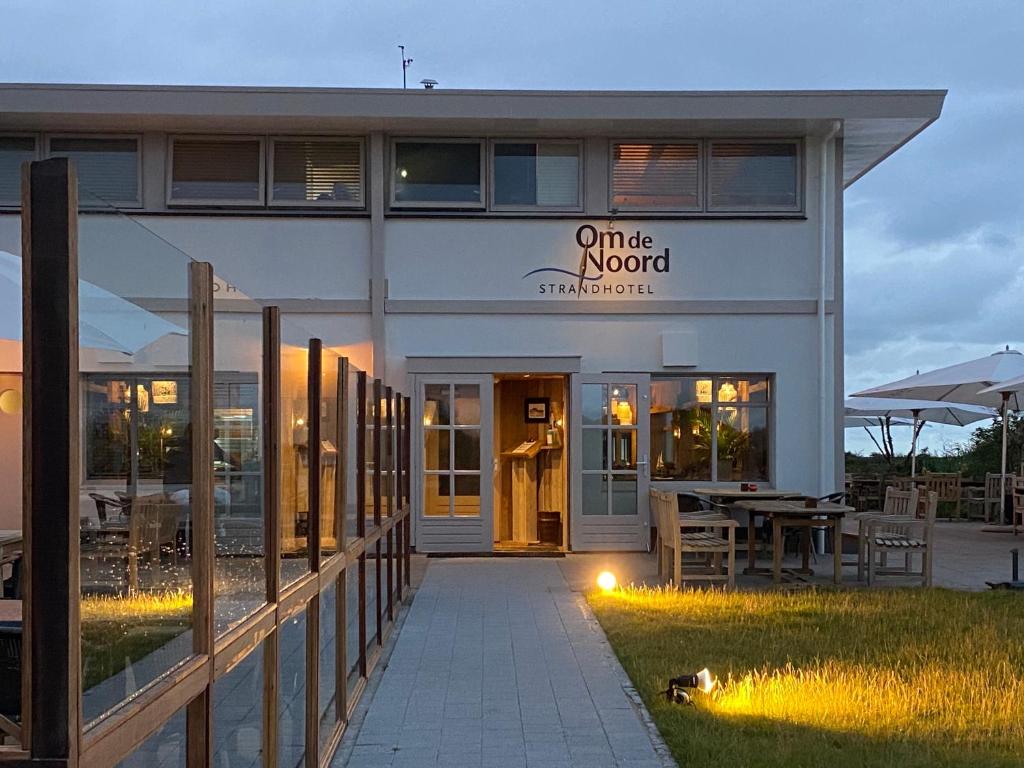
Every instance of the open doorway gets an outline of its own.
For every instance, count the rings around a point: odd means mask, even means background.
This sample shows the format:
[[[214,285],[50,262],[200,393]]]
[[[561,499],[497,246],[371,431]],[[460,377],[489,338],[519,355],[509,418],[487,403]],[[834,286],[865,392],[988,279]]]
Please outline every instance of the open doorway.
[[[494,380],[494,548],[497,552],[556,552],[566,550],[568,542],[568,489],[567,476],[568,458],[566,406],[568,399],[568,378],[563,375],[541,374],[500,374]]]

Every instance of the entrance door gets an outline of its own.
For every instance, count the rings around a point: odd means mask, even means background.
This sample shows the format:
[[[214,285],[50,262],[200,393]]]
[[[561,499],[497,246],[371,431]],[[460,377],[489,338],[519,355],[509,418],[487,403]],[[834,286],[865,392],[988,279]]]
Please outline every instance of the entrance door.
[[[475,552],[490,551],[493,543],[492,420],[493,381],[491,376],[438,375],[417,377],[414,424],[420,426],[418,448],[414,448],[418,473],[416,536],[417,550],[423,552]]]
[[[573,550],[646,550],[649,546],[649,413],[650,379],[646,374],[608,374],[596,375],[574,374],[571,409],[572,425],[570,444],[572,487],[571,541]]]

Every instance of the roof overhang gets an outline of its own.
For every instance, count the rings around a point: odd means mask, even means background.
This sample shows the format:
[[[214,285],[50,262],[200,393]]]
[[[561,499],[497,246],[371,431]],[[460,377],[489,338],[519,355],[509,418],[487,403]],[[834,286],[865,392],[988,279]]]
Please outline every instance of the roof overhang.
[[[354,132],[383,131],[395,134],[526,135],[570,136],[617,135],[629,138],[718,135],[769,136],[817,136],[829,134],[838,123],[844,142],[844,186],[848,186],[940,117],[946,90],[797,91],[502,91],[190,86],[0,84],[0,130],[62,131]]]

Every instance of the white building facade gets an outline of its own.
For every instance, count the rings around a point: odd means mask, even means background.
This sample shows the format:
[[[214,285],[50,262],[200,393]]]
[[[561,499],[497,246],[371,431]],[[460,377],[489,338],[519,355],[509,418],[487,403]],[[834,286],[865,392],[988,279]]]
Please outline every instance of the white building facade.
[[[843,488],[843,190],[939,117],[943,91],[702,93],[504,92],[0,85],[0,250],[20,254],[17,169],[22,161],[67,153],[78,161],[82,202],[95,201],[79,226],[112,264],[133,258],[126,220],[195,259],[211,262],[240,321],[258,322],[259,305],[274,304],[383,383],[412,394],[414,541],[419,551],[646,549],[650,540],[649,488],[689,489],[753,483],[820,496]],[[181,319],[150,285],[116,286],[146,309]],[[86,482],[104,483],[102,460],[85,460]],[[17,376],[17,354],[0,371]]]

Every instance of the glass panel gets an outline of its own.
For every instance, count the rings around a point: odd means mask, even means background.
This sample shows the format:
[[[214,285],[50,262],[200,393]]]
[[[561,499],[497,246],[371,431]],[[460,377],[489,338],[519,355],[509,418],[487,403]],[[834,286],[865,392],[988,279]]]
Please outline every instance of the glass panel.
[[[191,502],[192,436],[187,378],[190,363],[189,320],[184,314],[149,312],[133,301],[141,298],[175,306],[188,299],[188,257],[133,221],[109,209],[110,215],[79,218],[79,352],[81,399],[85,408],[80,437],[87,468],[79,493],[80,545],[80,637],[83,721],[88,724],[111,711],[192,655]],[[102,203],[83,189],[82,206]]]
[[[362,204],[361,145],[356,141],[279,141],[273,141],[273,180],[272,197],[274,201],[315,202]]]
[[[358,534],[358,521],[359,511],[357,507],[357,495],[358,473],[357,457],[358,443],[361,437],[358,426],[358,384],[359,370],[350,364],[349,368],[347,393],[348,397],[345,406],[347,410],[347,434],[345,438],[347,445],[347,454],[343,469],[347,474],[345,509],[346,519],[346,536],[348,541],[354,540]]]
[[[213,725],[214,747],[213,765],[234,768],[258,768],[262,765],[263,646],[259,646],[226,675],[215,682],[213,689]],[[157,768],[162,763],[155,763],[147,768]]]
[[[133,753],[117,764],[116,768],[185,768],[187,759],[186,738],[186,709],[182,708],[177,712],[162,726],[141,744]]]
[[[607,469],[607,439],[608,431],[604,429],[584,428],[582,432],[582,469],[587,470],[598,470]]]
[[[711,477],[711,408],[700,407],[701,403],[710,402],[712,391],[710,379],[685,378],[653,379],[651,387],[651,409],[650,413],[652,476],[657,479],[696,480],[710,481]]]
[[[699,177],[698,172],[699,145],[695,144],[660,144],[614,144],[612,178],[612,207],[655,208],[693,208],[698,206]]]
[[[34,137],[1,136],[0,141],[0,204],[19,204],[21,196],[21,164],[36,159],[36,146]]]
[[[582,511],[584,515],[608,515],[608,475],[604,473],[586,474],[582,474]]]
[[[425,470],[449,470],[450,458],[450,429],[424,429],[425,455]]]
[[[366,595],[366,630],[367,644],[366,649],[368,655],[376,642],[377,635],[376,624],[376,617],[380,600],[378,585],[380,580],[379,571],[380,541],[378,540],[373,547],[367,550],[366,557],[366,578],[367,582]]]
[[[395,417],[394,400],[393,395],[381,402],[382,419],[382,514],[390,517],[393,513],[395,504],[394,497],[394,479],[393,475],[395,467],[394,441],[395,437],[394,422]]]
[[[347,679],[349,696],[348,700],[352,702],[352,696],[359,680],[359,629],[358,614],[359,598],[358,567],[353,564],[345,569],[343,576],[347,596],[346,603],[345,630],[347,639],[346,646]]]
[[[612,474],[612,515],[637,515],[637,480],[635,476]]]
[[[325,348],[322,353],[321,384],[321,456],[320,479],[321,492],[320,517],[321,561],[338,551],[335,524],[336,493],[338,489],[340,467],[339,440],[338,430],[339,424],[338,373],[339,356]]]
[[[449,408],[450,386],[446,384],[426,384],[424,391],[424,407],[423,420],[424,426],[449,425]]]
[[[579,145],[568,143],[497,143],[494,149],[495,205],[545,206],[573,207],[578,204]]]
[[[719,378],[717,382],[717,402],[722,403],[767,403],[769,398],[768,378]]]
[[[283,768],[302,768],[305,754],[305,685],[306,663],[306,615],[303,611],[280,626],[279,712],[278,723],[278,764]]]
[[[321,751],[330,737],[338,718],[336,708],[337,696],[337,646],[336,642],[337,632],[337,600],[338,590],[336,584],[332,583],[320,593],[319,634],[319,720],[320,724],[319,731],[320,742],[319,747]]]
[[[425,474],[424,479],[424,499],[423,514],[428,517],[445,517],[449,515],[450,509],[450,476],[446,474]]]
[[[768,440],[767,409],[755,407],[718,407],[718,481],[768,481]]]
[[[173,145],[173,161],[171,192],[171,200],[251,201],[259,202],[261,194],[261,142],[257,140],[223,140],[175,139]]]
[[[375,526],[375,485],[374,480],[376,435],[374,422],[376,406],[374,380],[367,377],[366,386],[365,410],[364,449],[365,462],[364,479],[365,494],[364,505],[365,524],[368,531]]]
[[[582,384],[581,390],[582,408],[582,424],[587,425],[602,425],[607,423],[608,405],[608,397],[607,384]]]
[[[480,470],[480,430],[474,429],[460,429],[454,431],[455,450],[454,465],[454,470]]]
[[[454,515],[459,516],[480,516],[480,475],[455,475],[454,480]]]
[[[498,205],[525,205],[532,206],[536,204],[537,190],[537,145],[533,143],[518,144],[500,143],[494,145],[494,203]]]
[[[309,513],[308,464],[309,453],[308,400],[308,341],[296,332],[281,346],[281,501],[281,585],[285,586],[295,581],[309,570],[308,553],[308,517]]]
[[[629,384],[612,384],[610,393],[611,399],[610,410],[611,424],[628,425],[635,425],[637,410],[637,389],[635,385]]]
[[[537,206],[575,207],[579,201],[579,145],[567,143],[542,143],[539,147],[537,161]]]
[[[637,470],[637,429],[616,429],[611,432],[613,450],[612,463],[612,468],[618,470]]]
[[[455,397],[454,414],[454,425],[477,425],[481,424],[480,403],[480,386],[475,384],[456,384],[454,388]]]
[[[711,151],[710,182],[710,203],[712,208],[782,208],[795,209],[798,205],[797,160],[797,145],[789,142],[765,143],[741,143],[713,142]]]
[[[481,191],[480,144],[476,142],[466,143],[444,142],[403,142],[395,142],[394,197],[396,202],[480,203],[482,199]]]
[[[49,147],[50,155],[54,157],[67,157],[74,161],[80,187],[89,190],[89,197],[109,204],[118,203],[136,204],[139,199],[139,161],[138,142],[133,138],[118,139],[106,138],[52,138]]]

